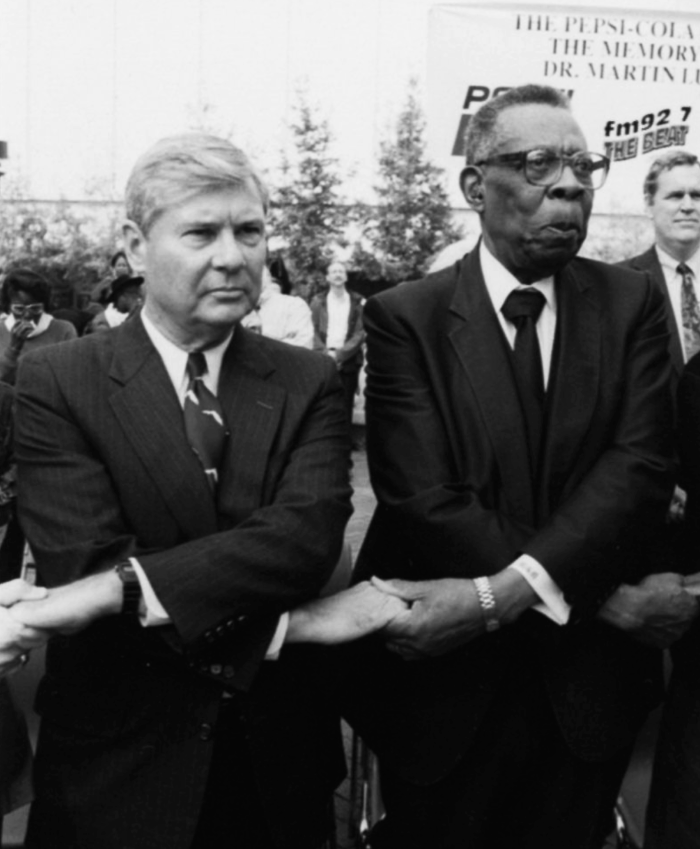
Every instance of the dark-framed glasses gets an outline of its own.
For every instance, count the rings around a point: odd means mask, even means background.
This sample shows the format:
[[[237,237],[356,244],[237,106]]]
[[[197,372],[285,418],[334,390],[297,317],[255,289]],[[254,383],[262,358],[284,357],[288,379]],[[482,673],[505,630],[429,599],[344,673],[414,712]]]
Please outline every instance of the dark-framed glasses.
[[[544,148],[537,148],[532,150],[496,155],[480,161],[475,165],[504,165],[523,170],[524,177],[531,185],[549,187],[557,183],[561,177],[565,166],[569,166],[580,184],[586,189],[595,190],[599,189],[604,185],[609,169],[610,161],[605,155],[584,151],[566,155],[560,151]]]
[[[10,306],[10,310],[13,316],[18,319],[28,318],[31,319],[39,318],[44,311],[44,306],[40,303],[35,303],[26,305],[22,304],[13,304]]]

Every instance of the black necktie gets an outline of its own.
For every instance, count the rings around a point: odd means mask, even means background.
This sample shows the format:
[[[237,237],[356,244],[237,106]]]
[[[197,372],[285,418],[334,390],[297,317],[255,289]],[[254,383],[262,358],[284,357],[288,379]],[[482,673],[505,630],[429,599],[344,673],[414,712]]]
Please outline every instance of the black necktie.
[[[207,371],[206,359],[202,352],[193,352],[188,356],[187,369],[189,381],[183,408],[185,428],[189,442],[201,462],[210,485],[213,490],[218,480],[218,469],[223,455],[227,434],[227,430],[221,406],[216,397],[205,385],[203,378]]]
[[[517,328],[512,358],[518,391],[527,425],[533,480],[537,471],[542,428],[544,393],[543,369],[536,325],[546,301],[544,295],[536,289],[513,290],[506,300],[501,310],[505,318]]]
[[[700,308],[695,290],[692,270],[684,263],[680,263],[677,267],[677,273],[682,277],[681,290],[681,306],[684,350],[687,362],[700,348]]]

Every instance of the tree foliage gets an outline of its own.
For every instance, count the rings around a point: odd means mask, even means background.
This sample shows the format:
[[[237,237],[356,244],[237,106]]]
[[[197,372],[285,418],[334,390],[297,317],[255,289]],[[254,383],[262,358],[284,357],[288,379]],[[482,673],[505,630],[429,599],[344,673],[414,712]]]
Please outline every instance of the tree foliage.
[[[103,206],[99,215],[79,212],[78,207],[65,201],[48,204],[25,199],[20,189],[13,187],[8,200],[7,191],[3,192],[5,200],[0,202],[0,273],[19,267],[31,268],[44,274],[52,285],[56,301],[72,302],[76,292],[88,292],[105,274],[107,263],[115,248],[117,233],[117,213]]]
[[[353,264],[365,267],[369,273],[376,273],[377,267],[381,268],[382,276],[394,282],[421,277],[425,272],[431,258],[446,245],[459,239],[460,233],[453,223],[451,209],[443,182],[443,172],[426,158],[425,119],[417,96],[416,83],[412,80],[405,105],[399,115],[394,136],[381,144],[379,162],[379,185],[374,187],[380,203],[375,207],[366,207],[362,217],[365,246],[356,245]]]
[[[280,184],[272,199],[271,232],[284,246],[284,256],[293,280],[310,285],[312,292],[320,286],[336,246],[345,243],[344,233],[348,218],[347,210],[342,206],[338,189],[342,182],[337,158],[331,155],[332,135],[328,121],[321,118],[301,93],[294,120],[290,126],[294,139],[294,151],[292,155],[283,155]]]

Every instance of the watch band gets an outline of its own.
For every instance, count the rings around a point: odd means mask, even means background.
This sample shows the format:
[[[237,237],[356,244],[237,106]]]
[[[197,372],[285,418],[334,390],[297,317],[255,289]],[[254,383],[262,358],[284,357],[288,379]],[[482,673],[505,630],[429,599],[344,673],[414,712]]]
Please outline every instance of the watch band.
[[[123,587],[123,598],[121,611],[121,615],[127,616],[133,618],[139,618],[142,595],[141,586],[135,570],[131,562],[127,560],[117,564],[114,568],[122,583]]]
[[[487,632],[491,632],[500,628],[500,622],[497,613],[495,597],[488,577],[475,577],[474,582],[479,602],[485,621]]]

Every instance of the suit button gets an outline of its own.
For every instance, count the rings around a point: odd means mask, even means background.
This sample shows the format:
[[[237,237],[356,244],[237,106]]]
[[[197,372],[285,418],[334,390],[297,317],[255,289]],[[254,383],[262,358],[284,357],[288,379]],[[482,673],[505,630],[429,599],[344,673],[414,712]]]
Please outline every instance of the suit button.
[[[223,668],[221,664],[213,664],[209,667],[209,671],[214,675],[219,675],[223,672]]]
[[[224,625],[220,625],[216,627],[215,631],[218,636],[222,636],[224,634],[225,630]]]
[[[209,631],[204,634],[205,639],[209,642],[213,642],[216,638],[215,632]]]
[[[240,623],[244,623],[247,619],[248,618],[247,615],[243,614],[237,617],[237,622]]]
[[[213,729],[211,724],[207,723],[203,723],[200,727],[199,738],[203,741],[207,741],[211,739],[213,733]]]
[[[223,669],[223,674],[225,678],[229,679],[235,677],[235,671],[234,667],[230,665],[226,665]]]
[[[227,621],[226,626],[229,630],[234,630],[237,626],[237,624],[235,620],[231,620]]]

